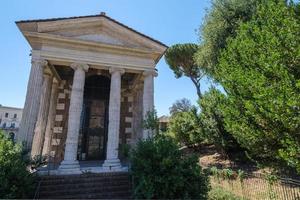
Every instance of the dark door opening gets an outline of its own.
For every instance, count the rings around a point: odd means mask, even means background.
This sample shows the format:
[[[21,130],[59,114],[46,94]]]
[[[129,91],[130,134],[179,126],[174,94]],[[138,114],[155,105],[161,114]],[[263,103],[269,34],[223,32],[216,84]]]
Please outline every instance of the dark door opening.
[[[82,117],[81,124],[81,132],[80,136],[81,142],[79,142],[79,156],[78,160],[104,160],[106,153],[107,136],[108,130],[108,108],[110,85],[110,79],[104,76],[93,75],[87,78],[85,82],[84,95],[84,101]]]

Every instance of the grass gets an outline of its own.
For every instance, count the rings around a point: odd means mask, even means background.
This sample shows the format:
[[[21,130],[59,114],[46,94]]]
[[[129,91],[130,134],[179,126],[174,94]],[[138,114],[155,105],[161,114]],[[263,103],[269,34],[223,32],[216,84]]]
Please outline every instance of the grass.
[[[211,191],[209,192],[209,196],[208,200],[243,200],[243,198],[237,196],[230,192],[226,190],[221,187],[216,186],[218,187],[213,187]]]

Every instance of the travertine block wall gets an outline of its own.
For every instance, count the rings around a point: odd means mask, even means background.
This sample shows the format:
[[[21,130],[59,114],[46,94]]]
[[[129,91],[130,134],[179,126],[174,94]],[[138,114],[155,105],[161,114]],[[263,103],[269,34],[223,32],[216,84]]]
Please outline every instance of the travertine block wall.
[[[53,136],[51,142],[51,153],[49,154],[55,158],[54,162],[58,163],[63,160],[64,152],[64,146],[67,134],[68,120],[68,115],[70,100],[70,92],[71,92],[69,83],[65,82],[66,83],[59,87],[57,102],[56,113],[54,125],[53,130]]]
[[[143,84],[140,82],[133,87],[132,83],[124,82],[122,80],[121,106],[120,121],[120,125],[119,142],[120,146],[123,144],[135,145],[138,140],[142,139],[143,107]],[[54,159],[54,163],[59,164],[63,160],[64,156],[66,137],[67,139],[68,118],[70,102],[71,86],[71,81],[64,81],[64,84],[60,85],[58,92],[55,120],[53,130],[53,135],[51,141],[51,147],[50,154]],[[122,157],[119,150],[119,156],[122,160]]]
[[[143,93],[143,84],[139,84],[133,92],[132,112],[132,126],[131,145],[134,146],[138,141],[138,140],[142,139],[143,135]]]
[[[120,144],[129,144],[131,143],[132,125],[132,108],[133,96],[131,95],[129,96],[124,96],[122,97],[121,108],[121,113],[120,130],[120,134],[119,136],[120,140]]]

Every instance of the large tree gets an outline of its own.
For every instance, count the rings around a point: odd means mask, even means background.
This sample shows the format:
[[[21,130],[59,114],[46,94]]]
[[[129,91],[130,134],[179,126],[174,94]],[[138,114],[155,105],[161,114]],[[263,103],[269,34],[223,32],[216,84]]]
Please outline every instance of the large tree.
[[[202,94],[200,88],[200,81],[204,76],[205,75],[202,69],[196,64],[194,60],[194,56],[198,49],[198,44],[187,43],[185,44],[176,44],[172,46],[166,51],[165,58],[166,62],[174,72],[176,78],[181,78],[179,77],[185,76],[191,79],[196,88],[198,97],[201,98]]]
[[[192,105],[190,100],[186,98],[181,98],[183,99],[176,100],[169,109],[171,115],[175,115],[177,113],[183,112],[187,112],[191,110],[192,109]]]
[[[263,3],[259,6],[254,16],[249,22],[241,24],[234,37],[230,37],[227,41],[226,49],[222,51],[215,75],[227,92],[228,98],[228,102],[226,107],[224,107],[226,129],[234,135],[242,146],[248,149],[252,156],[258,158],[267,164],[290,166],[296,169],[300,172],[300,78],[300,26],[299,19],[295,11],[294,6],[289,6],[281,1],[272,1],[270,0]]]
[[[197,52],[195,58],[198,66],[206,66],[205,71],[206,69],[207,74],[215,79],[214,74],[216,71],[218,60],[221,50],[225,48],[227,43],[227,38],[236,36],[236,31],[241,23],[249,21],[255,12],[258,4],[261,0],[212,0],[212,7],[206,15],[203,23],[200,27],[199,31],[200,43],[200,47]]]

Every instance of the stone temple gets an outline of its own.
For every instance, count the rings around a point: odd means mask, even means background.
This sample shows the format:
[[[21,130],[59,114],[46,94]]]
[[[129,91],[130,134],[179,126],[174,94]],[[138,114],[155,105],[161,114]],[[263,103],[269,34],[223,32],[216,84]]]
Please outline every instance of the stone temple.
[[[48,161],[53,163],[52,174],[75,174],[84,171],[83,163],[94,163],[85,165],[93,172],[121,171],[125,169],[121,163],[122,157],[120,149],[127,145],[134,145],[137,141],[152,136],[151,130],[143,130],[142,123],[146,114],[154,108],[154,78],[157,74],[155,67],[167,48],[164,44],[141,33],[101,13],[98,15],[37,20],[18,21],[16,24],[32,48],[31,59],[32,63],[23,115],[17,140],[23,142],[30,151],[32,157],[41,155],[48,156]]]

